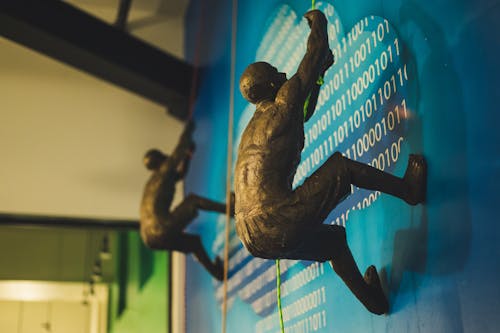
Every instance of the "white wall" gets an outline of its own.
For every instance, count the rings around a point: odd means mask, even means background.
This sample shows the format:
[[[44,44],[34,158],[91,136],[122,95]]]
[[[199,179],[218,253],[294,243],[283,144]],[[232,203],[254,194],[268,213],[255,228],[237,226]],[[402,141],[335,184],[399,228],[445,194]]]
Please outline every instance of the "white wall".
[[[183,125],[166,114],[163,107],[108,83],[100,80],[0,37],[0,212],[111,218],[138,218],[138,209],[142,188],[149,174],[142,165],[142,156],[147,149],[154,147],[170,150],[174,148]],[[183,58],[183,30],[184,14],[187,4],[187,0],[142,0],[132,2],[129,20],[132,34],[178,57]],[[114,22],[120,0],[70,0],[69,3],[109,23]]]
[[[166,114],[163,107],[6,40],[0,38],[0,212],[48,214],[118,218],[138,218],[138,209],[142,187],[149,175],[142,165],[142,155],[150,146],[172,150],[183,125]]]

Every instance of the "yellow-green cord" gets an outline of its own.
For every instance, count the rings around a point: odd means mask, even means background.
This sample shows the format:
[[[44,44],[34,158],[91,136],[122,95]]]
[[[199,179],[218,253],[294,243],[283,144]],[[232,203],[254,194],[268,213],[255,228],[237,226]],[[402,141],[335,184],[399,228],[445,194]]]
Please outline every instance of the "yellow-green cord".
[[[279,259],[276,259],[276,263],[277,285],[277,303],[279,315],[280,323],[280,329],[281,333],[285,333],[283,317],[281,301],[281,281],[280,264]],[[304,105],[304,117],[306,117],[307,113],[307,109],[309,104],[310,94],[309,94]],[[324,82],[323,78],[321,75],[316,83],[317,84],[321,86]],[[312,0],[312,4],[311,8],[315,10],[315,0]]]
[[[304,119],[306,118],[308,110],[309,102],[311,96],[311,92],[307,97],[305,102],[304,105],[303,109],[304,115]],[[324,81],[323,76],[319,76],[318,81],[317,79],[316,84],[320,86],[323,85]]]
[[[281,300],[281,281],[280,264],[279,259],[276,259],[276,263],[277,283],[277,303],[279,315],[280,323],[280,327],[281,333],[285,333],[282,309]]]

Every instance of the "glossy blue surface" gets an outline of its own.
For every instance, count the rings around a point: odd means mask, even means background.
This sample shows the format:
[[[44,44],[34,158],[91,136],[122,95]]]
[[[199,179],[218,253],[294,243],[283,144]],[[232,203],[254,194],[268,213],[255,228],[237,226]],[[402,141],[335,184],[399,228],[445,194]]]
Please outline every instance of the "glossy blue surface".
[[[310,262],[284,262],[283,283],[305,272],[317,272],[318,277],[283,297],[283,306],[291,305],[318,290],[319,303],[315,308],[286,322],[287,331],[300,332],[300,320],[309,321],[309,331],[328,332],[500,332],[500,290],[498,279],[500,272],[499,218],[496,209],[500,203],[497,188],[500,184],[500,135],[496,127],[500,118],[496,101],[500,96],[500,38],[500,1],[435,0],[418,2],[393,0],[371,1],[324,1],[324,6],[332,4],[345,34],[359,22],[372,15],[388,22],[393,37],[401,41],[401,55],[390,71],[396,74],[399,64],[407,64],[408,80],[383,111],[352,133],[350,140],[360,137],[377,123],[405,99],[411,116],[402,121],[396,132],[367,152],[360,160],[368,163],[400,136],[404,137],[399,158],[388,171],[402,176],[409,152],[419,152],[426,156],[429,165],[427,205],[413,208],[387,195],[381,195],[369,208],[351,211],[346,224],[348,239],[361,270],[374,263],[384,277],[392,306],[389,316],[375,316],[367,312],[348,291],[328,265],[316,265]],[[201,23],[202,27],[200,58],[204,67],[200,74],[200,88],[195,108],[197,150],[186,183],[186,190],[218,200],[224,200],[230,79],[231,1],[192,1],[187,18],[186,46],[188,57],[194,59],[196,35]],[[273,290],[275,279],[263,281],[256,279],[274,273],[274,261],[265,262],[247,257],[239,244],[233,243],[231,253],[234,265],[230,272],[228,332],[277,332],[279,325]],[[285,5],[300,18],[312,4],[308,1],[240,1],[238,11],[236,82],[244,68],[253,61],[277,11]],[[219,332],[221,325],[220,297],[221,284],[214,282],[198,264],[189,258],[187,270],[187,332]],[[213,256],[222,253],[221,235],[225,218],[209,213],[202,213],[190,230],[204,235],[202,240]],[[246,103],[235,89],[235,142],[244,122]],[[331,222],[369,193],[357,191],[354,195],[335,210],[326,222]],[[347,140],[337,148],[344,152],[355,142]],[[258,299],[264,300],[267,293],[271,302],[268,306],[258,306]],[[384,76],[368,89],[383,88]],[[359,106],[353,104],[342,117],[352,115]],[[327,112],[328,104],[316,111],[318,119]],[[326,132],[311,148],[326,138]],[[296,43],[288,40],[279,47],[286,50],[287,42]],[[349,119],[339,117],[338,124]],[[304,150],[303,159],[311,154]],[[327,133],[337,127],[331,124]],[[328,73],[333,78],[335,67]],[[234,262],[239,254],[242,261]],[[370,94],[365,90],[363,99]]]

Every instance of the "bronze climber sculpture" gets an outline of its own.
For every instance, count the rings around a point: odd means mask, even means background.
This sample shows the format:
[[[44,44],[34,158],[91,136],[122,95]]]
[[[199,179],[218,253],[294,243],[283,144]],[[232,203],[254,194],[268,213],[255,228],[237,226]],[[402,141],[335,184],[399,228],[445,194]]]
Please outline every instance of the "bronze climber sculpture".
[[[408,166],[403,178],[396,177],[367,165],[348,159],[336,152],[298,188],[292,190],[292,181],[299,163],[304,143],[304,124],[314,112],[320,87],[316,82],[334,62],[333,56],[328,44],[327,21],[323,13],[315,9],[305,14],[311,30],[307,43],[307,51],[298,68],[297,73],[287,80],[286,75],[267,63],[259,62],[249,65],[242,75],[240,81],[240,90],[245,99],[256,105],[255,113],[243,133],[240,143],[235,173],[236,217],[236,230],[243,243],[253,256],[271,259],[290,259],[322,261],[330,260],[334,270],[369,311],[380,315],[389,311],[389,305],[374,266],[370,266],[362,277],[347,243],[345,230],[342,226],[322,224],[330,211],[350,193],[351,184],[362,188],[384,192],[402,199],[413,206],[425,200],[426,182],[426,163],[421,155],[410,155]],[[303,107],[309,97],[305,118]]]
[[[185,253],[192,253],[195,257],[207,270],[213,277],[219,280],[223,280],[223,264],[219,256],[212,262],[205,250],[199,236],[187,233],[183,231],[186,227],[198,214],[198,210],[203,210],[226,213],[226,204],[213,201],[194,194],[187,195],[181,203],[174,209],[170,210],[175,191],[175,184],[184,178],[188,170],[191,157],[195,147],[192,135],[194,124],[190,121],[184,129],[178,144],[173,153],[169,157],[156,149],[149,150],[144,157],[144,165],[153,172],[145,186],[140,209],[140,233],[145,244],[152,249],[179,251]]]

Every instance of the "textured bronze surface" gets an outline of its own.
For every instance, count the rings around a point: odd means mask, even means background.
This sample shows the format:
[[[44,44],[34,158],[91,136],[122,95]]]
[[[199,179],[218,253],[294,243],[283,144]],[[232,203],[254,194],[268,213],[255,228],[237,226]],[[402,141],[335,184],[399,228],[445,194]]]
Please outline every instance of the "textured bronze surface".
[[[177,146],[171,156],[164,155],[161,151],[154,149],[150,150],[145,154],[144,163],[147,168],[153,172],[145,186],[140,211],[140,228],[141,236],[145,244],[151,248],[192,253],[199,262],[218,280],[223,280],[223,263],[218,257],[212,262],[205,250],[199,236],[186,233],[182,230],[198,215],[198,210],[204,210],[225,213],[227,204],[213,201],[194,194],[188,194],[182,202],[174,209],[170,210],[175,190],[176,183],[184,178],[188,170],[191,157],[195,147],[192,137],[194,126],[191,121],[186,126]]]
[[[326,16],[317,9],[304,14],[311,29],[307,44],[307,50],[295,74],[289,79],[268,63],[260,62],[249,65],[240,78],[240,92],[248,101],[256,105],[256,111],[242,135],[235,172],[236,218],[236,230],[244,245],[254,256],[271,259],[283,258],[322,261],[330,260],[333,268],[355,295],[371,312],[379,314],[386,313],[389,308],[375,266],[370,266],[362,277],[348,247],[344,227],[322,224],[330,211],[351,192],[351,184],[363,188],[381,191],[403,199],[412,205],[422,202],[425,197],[426,166],[423,157],[412,154],[405,177],[399,178],[358,162],[347,159],[337,152],[333,155],[299,187],[293,190],[292,183],[304,144],[304,124],[314,112],[320,87],[316,82],[334,62],[333,56],[328,44]],[[305,118],[303,107],[308,96],[309,102]]]

